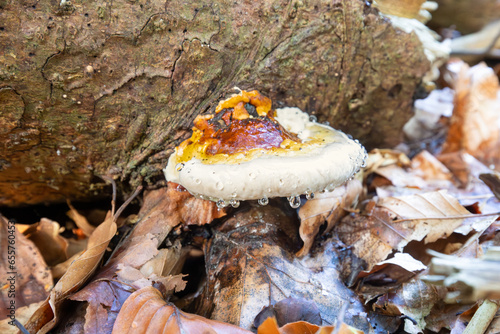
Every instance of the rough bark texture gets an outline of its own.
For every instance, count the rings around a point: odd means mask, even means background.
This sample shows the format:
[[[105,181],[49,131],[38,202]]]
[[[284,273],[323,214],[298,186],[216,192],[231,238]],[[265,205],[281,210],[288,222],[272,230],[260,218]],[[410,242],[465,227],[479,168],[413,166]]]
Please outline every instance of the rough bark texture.
[[[284,0],[230,1],[223,0],[205,1],[108,0],[79,1],[0,0],[0,205],[15,205],[60,201],[66,199],[88,199],[100,193],[103,183],[95,175],[111,175],[127,184],[163,182],[162,169],[174,146],[188,135],[192,120],[198,114],[209,110],[235,85],[243,89],[257,89],[280,105],[296,106],[353,135],[369,147],[393,145],[399,141],[401,127],[411,115],[412,95],[429,66],[418,39],[395,29],[361,0],[327,1],[288,1]]]

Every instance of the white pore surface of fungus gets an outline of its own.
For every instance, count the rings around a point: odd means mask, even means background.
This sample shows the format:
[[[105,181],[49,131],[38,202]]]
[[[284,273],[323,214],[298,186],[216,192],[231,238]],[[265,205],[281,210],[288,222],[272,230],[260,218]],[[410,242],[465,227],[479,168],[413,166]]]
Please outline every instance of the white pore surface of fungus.
[[[297,108],[284,108],[276,110],[276,120],[287,130],[297,135],[304,144],[313,139],[321,139],[322,144],[300,150],[292,150],[272,155],[264,153],[258,157],[248,161],[229,164],[216,163],[212,164],[207,164],[195,158],[180,164],[177,150],[172,154],[164,171],[167,181],[174,182],[180,184],[192,194],[201,198],[221,202],[226,205],[234,201],[263,199],[267,203],[267,198],[276,197],[294,197],[319,191],[330,190],[342,184],[349,179],[363,167],[367,156],[365,149],[357,140],[353,140],[343,133],[328,126],[310,120],[309,115]]]

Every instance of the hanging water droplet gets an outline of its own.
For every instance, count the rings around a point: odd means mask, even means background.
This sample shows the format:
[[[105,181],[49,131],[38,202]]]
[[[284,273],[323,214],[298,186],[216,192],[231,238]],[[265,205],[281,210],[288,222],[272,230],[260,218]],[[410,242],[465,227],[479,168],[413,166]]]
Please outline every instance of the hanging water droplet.
[[[219,180],[216,184],[216,189],[221,190],[225,189],[224,188],[224,186],[222,182],[220,181]]]
[[[365,168],[367,166],[367,162],[366,155],[363,159],[361,166],[363,168]]]
[[[224,200],[220,199],[216,202],[216,203],[218,210],[222,209],[222,208],[226,207],[226,202]]]
[[[326,121],[322,124],[329,126],[330,124],[330,122]]]
[[[180,172],[184,167],[185,166],[184,163],[178,163],[175,168],[176,170],[176,171]]]
[[[314,115],[310,115],[309,117],[309,121],[311,122],[315,122],[313,123],[317,122],[317,117]]]
[[[315,195],[313,192],[306,192],[306,199],[309,200],[313,199]]]
[[[300,196],[290,196],[289,198],[288,196],[289,205],[293,208],[295,209],[300,207],[301,202],[300,200]]]
[[[264,196],[263,198],[262,196],[262,198],[258,200],[258,204],[264,206],[268,204],[269,202],[268,198]]]
[[[229,202],[232,207],[235,208],[239,207],[240,206],[240,202],[238,200],[232,199],[233,200],[229,200],[231,201]]]
[[[332,183],[333,184],[329,184],[326,188],[326,191],[330,192],[334,190],[335,189],[335,185]]]

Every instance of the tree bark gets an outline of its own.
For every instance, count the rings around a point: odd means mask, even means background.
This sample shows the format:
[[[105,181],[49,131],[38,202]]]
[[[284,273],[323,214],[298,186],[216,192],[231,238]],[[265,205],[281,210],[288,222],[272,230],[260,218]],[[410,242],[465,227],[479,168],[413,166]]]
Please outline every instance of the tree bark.
[[[95,176],[109,174],[131,187],[141,182],[158,185],[164,182],[161,170],[174,146],[187,137],[194,117],[215,107],[220,99],[235,86],[248,90],[256,89],[273,99],[275,106],[296,106],[360,139],[369,148],[395,145],[400,139],[401,127],[411,115],[412,96],[429,66],[418,38],[395,29],[373,9],[362,0],[316,1],[258,0],[254,1],[186,1],[126,0],[70,1],[0,0],[0,205],[17,205],[91,198],[101,193],[104,183]]]

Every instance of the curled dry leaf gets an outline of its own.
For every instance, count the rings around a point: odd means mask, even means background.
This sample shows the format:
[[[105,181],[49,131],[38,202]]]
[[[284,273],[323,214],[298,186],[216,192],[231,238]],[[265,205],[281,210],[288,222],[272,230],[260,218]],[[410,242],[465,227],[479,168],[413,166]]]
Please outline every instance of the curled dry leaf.
[[[296,322],[287,324],[281,327],[279,327],[277,322],[275,318],[270,317],[265,320],[258,328],[257,334],[301,334],[305,333],[330,334],[334,333],[341,334],[363,334],[364,332],[348,325],[343,322],[338,330],[335,329],[336,326],[320,326],[303,321]]]
[[[229,324],[207,319],[197,315],[185,313],[181,311],[174,306],[164,301],[160,292],[153,287],[147,286],[131,294],[122,306],[114,325],[112,333],[118,334],[137,333],[139,329],[143,333],[192,333],[235,334],[252,333],[250,332]]]
[[[344,218],[341,222],[335,226],[335,230],[343,242],[353,247],[354,254],[366,261],[368,266],[367,270],[371,270],[374,265],[383,260],[394,250],[400,251],[412,240],[423,241],[427,243],[446,237],[455,232],[466,234],[473,230],[480,231],[488,227],[495,220],[496,216],[485,217],[472,215],[452,196],[445,191],[435,191],[414,195],[382,198],[373,203],[374,207],[369,216],[357,215],[351,215]]]
[[[300,257],[307,255],[312,247],[314,240],[319,231],[320,227],[326,222],[327,226],[324,233],[330,232],[336,222],[348,213],[346,210],[356,204],[363,189],[361,181],[354,179],[337,188],[331,192],[319,193],[312,199],[307,201],[299,210],[299,217],[301,222],[299,231],[301,239],[304,241],[304,245],[296,255]]]
[[[111,214],[109,213],[104,222],[97,227],[89,238],[87,248],[70,266],[65,274],[64,274],[51,291],[49,296],[41,306],[32,316],[25,326],[29,332],[41,334],[46,333],[53,328],[58,320],[58,315],[60,311],[60,307],[64,300],[72,293],[78,290],[94,272],[99,264],[104,253],[111,239],[116,233],[116,224]]]
[[[14,224],[10,224],[6,218],[0,215],[0,248],[2,251],[0,254],[0,281],[2,284],[0,291],[0,320],[12,321],[14,317],[10,317],[13,310],[15,314],[15,318],[20,319],[26,318],[26,314],[21,313],[22,308],[26,310],[46,298],[53,283],[51,274],[39,250],[32,241],[28,240],[24,235],[17,231]],[[15,259],[14,264],[12,261],[12,251],[15,251]],[[12,310],[11,301],[15,302],[15,308]],[[9,243],[10,240],[15,240],[14,244]],[[10,235],[16,238],[8,237]]]

